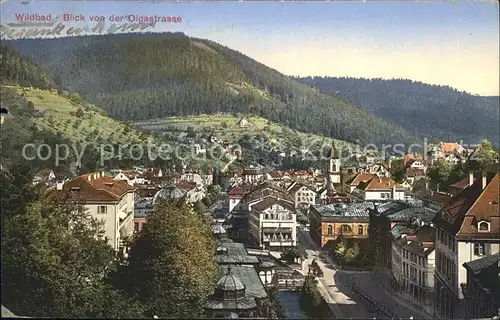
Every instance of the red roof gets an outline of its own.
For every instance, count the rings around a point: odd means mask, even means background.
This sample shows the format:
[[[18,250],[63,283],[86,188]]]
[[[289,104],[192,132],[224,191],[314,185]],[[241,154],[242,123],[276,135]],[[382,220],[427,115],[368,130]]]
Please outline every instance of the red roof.
[[[195,182],[191,182],[186,180],[181,180],[174,184],[178,187],[187,191],[194,189],[197,186]]]
[[[375,176],[374,175],[367,173],[362,172],[364,173],[359,173],[351,180],[350,185],[353,186],[357,186],[359,183],[370,180],[371,179]]]
[[[378,178],[380,177],[374,177],[370,180],[365,182],[361,182],[358,187],[359,189],[368,191],[383,190],[390,190],[394,188],[392,187],[397,187],[395,188],[401,191],[402,187],[392,179],[384,177]]]
[[[461,152],[463,151],[463,147],[460,144],[456,143],[449,143],[441,142],[440,145],[441,151],[444,153],[448,153]]]
[[[239,196],[243,197],[244,195],[248,193],[249,190],[245,187],[239,186],[231,189],[228,193],[229,196],[233,196],[234,197]]]
[[[91,174],[82,175],[68,182],[64,183],[62,190],[57,190],[57,188],[52,188],[47,191],[48,196],[54,196],[60,198],[65,198],[69,194],[77,196],[86,201],[119,201],[127,192],[132,192],[136,189],[127,184],[127,182],[119,180],[114,180],[113,178],[104,176],[100,173],[93,173]]]

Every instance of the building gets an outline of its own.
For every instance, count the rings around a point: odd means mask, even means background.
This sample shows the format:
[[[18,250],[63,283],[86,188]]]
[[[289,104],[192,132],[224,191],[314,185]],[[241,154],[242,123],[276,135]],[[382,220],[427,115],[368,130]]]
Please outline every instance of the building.
[[[245,169],[244,169],[241,175],[242,175],[242,179],[244,183],[255,184],[262,182],[266,180],[266,176],[263,172],[262,169],[255,167],[250,167]]]
[[[375,164],[369,164],[364,171],[370,174],[375,175],[379,177],[390,177],[389,166],[386,164],[377,163]]]
[[[408,169],[405,171],[404,178],[406,182],[407,180],[409,184],[413,186],[416,181],[427,178],[426,177],[426,174],[424,170],[422,169]]]
[[[360,182],[357,186],[352,192],[352,196],[353,195],[363,200],[368,201],[376,201],[399,200],[405,200],[405,189],[400,185],[393,180],[389,178],[374,177],[367,181]]]
[[[369,214],[369,231],[368,229],[370,251],[371,255],[376,265],[390,269],[392,259],[391,254],[392,242],[399,234],[405,230],[410,230],[420,225],[430,223],[437,213],[425,207],[422,202],[418,201],[393,201],[374,206],[374,208],[368,210]]]
[[[147,218],[154,210],[154,205],[153,200],[148,198],[143,198],[145,199],[140,199],[135,201],[134,208],[134,232],[138,232],[142,230],[143,226],[147,223]]]
[[[286,189],[290,196],[294,199],[296,208],[301,207],[309,208],[310,205],[316,204],[316,200],[317,194],[315,190],[311,187],[299,182],[292,182]]]
[[[249,125],[249,123],[246,117],[242,117],[238,122],[239,127],[242,128],[247,128]]]
[[[432,165],[435,161],[440,159],[453,164],[457,164],[466,160],[467,158],[467,150],[457,143],[452,143],[440,142],[440,144],[436,146],[431,147],[427,154],[427,158]]]
[[[55,182],[56,177],[52,169],[44,169],[35,174],[35,175],[33,179],[33,185],[36,185],[42,183],[48,186],[52,186]]]
[[[132,170],[125,170],[127,171],[122,171],[117,174],[114,178],[114,180],[121,180],[126,182],[130,185],[133,186],[136,184],[144,184],[144,178],[142,174],[142,173]]]
[[[370,202],[361,202],[361,203],[314,205],[310,207],[310,235],[314,242],[321,248],[327,246],[333,246],[344,239],[351,239],[368,240],[368,234],[369,216],[368,209],[374,209],[374,204]]]
[[[475,177],[473,173],[469,171],[469,176],[453,184],[448,187],[450,193],[454,196],[458,194],[465,189],[474,183],[478,178],[481,179],[481,177]]]
[[[269,318],[271,312],[266,289],[266,285],[272,286],[276,284],[276,273],[274,264],[250,255],[243,244],[234,242],[226,238],[225,229],[220,226],[213,226],[212,230],[216,239],[218,245],[215,253],[219,265],[220,275],[220,280],[215,284],[214,292],[208,299],[205,308],[206,317],[210,319],[227,319],[244,318],[248,319]]]
[[[435,298],[434,309],[435,316],[439,318],[463,318],[465,314],[465,306],[463,293],[460,285],[467,282],[467,271],[462,265],[486,256],[499,252],[500,224],[500,217],[498,205],[499,197],[499,174],[495,174],[494,177],[484,175],[470,186],[465,189],[447,203],[434,220],[437,231],[436,244]]]
[[[435,230],[433,226],[429,225],[424,225],[406,233],[406,230],[397,234],[392,242],[392,254],[391,266],[392,284],[398,293],[405,298],[417,303],[429,314],[433,315],[433,307],[434,299],[433,295],[434,287],[435,253]]]
[[[92,217],[103,221],[104,234],[107,238],[112,248],[117,251],[124,249],[123,240],[132,235],[133,231],[134,203],[135,202],[134,195],[135,188],[131,187],[128,183],[105,176],[104,173],[97,172],[80,176],[64,183],[58,183],[56,187],[49,189],[47,193],[49,197],[55,197],[63,201],[68,198],[74,201],[82,202],[86,210],[90,213]]]
[[[488,318],[496,316],[500,316],[500,253],[487,256],[483,258],[468,262],[463,265],[467,271],[467,283],[462,288],[463,293],[466,300],[466,319],[484,318]]]
[[[244,186],[238,186],[231,188],[228,192],[229,209],[229,213],[233,212],[233,210],[240,211],[244,209],[243,204],[243,200],[245,195],[249,192],[249,188],[248,188]]]
[[[448,194],[435,192],[437,193],[432,192],[432,193],[421,198],[422,201],[424,206],[429,209],[435,211],[436,213],[440,211],[451,199],[451,198]]]
[[[333,142],[331,149],[330,154],[328,158],[327,181],[327,195],[332,196],[336,193],[333,185],[341,183],[341,167],[340,169],[341,164],[338,152]]]
[[[374,175],[368,173],[362,172],[357,174],[354,177],[348,181],[349,189],[349,193],[352,193],[361,182],[365,182],[370,180],[375,177],[374,176]]]
[[[263,248],[274,248],[279,249],[296,247],[297,243],[297,227],[295,209],[293,202],[288,201],[273,197],[269,197],[253,205],[249,217],[249,233],[252,242]]]

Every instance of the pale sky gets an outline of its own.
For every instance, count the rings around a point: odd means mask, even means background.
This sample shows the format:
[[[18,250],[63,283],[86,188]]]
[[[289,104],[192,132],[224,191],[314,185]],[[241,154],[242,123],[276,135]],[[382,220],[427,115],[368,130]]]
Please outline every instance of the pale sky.
[[[88,1],[42,1],[34,1],[26,5],[9,1],[1,3],[1,24],[15,21],[15,13],[50,13],[57,15],[65,12],[88,15],[133,14],[182,16],[182,22],[175,24],[157,24],[156,31],[181,31],[190,36],[209,39],[241,52],[266,65],[288,75],[381,78],[407,78],[428,83],[446,85],[475,94],[486,95],[500,95],[499,90],[499,6],[497,1],[483,2],[411,2],[407,1],[351,2],[334,1],[330,2],[288,3],[255,2],[167,3]]]

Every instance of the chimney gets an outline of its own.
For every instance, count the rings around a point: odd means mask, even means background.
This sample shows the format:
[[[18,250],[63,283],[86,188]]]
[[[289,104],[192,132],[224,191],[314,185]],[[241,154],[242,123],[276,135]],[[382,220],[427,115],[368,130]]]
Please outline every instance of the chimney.
[[[483,171],[482,176],[482,189],[483,191],[486,187],[488,183],[487,178],[486,172],[485,174]]]
[[[396,184],[394,184],[392,190],[393,195],[393,199],[396,200]]]
[[[474,175],[472,171],[469,171],[469,186],[471,186],[474,182]]]
[[[91,181],[92,180],[92,176],[93,175],[89,174],[87,179],[89,180],[87,181]]]
[[[101,172],[101,177],[104,177],[105,175],[104,171]]]
[[[56,190],[63,190],[64,181],[58,181],[56,184]]]

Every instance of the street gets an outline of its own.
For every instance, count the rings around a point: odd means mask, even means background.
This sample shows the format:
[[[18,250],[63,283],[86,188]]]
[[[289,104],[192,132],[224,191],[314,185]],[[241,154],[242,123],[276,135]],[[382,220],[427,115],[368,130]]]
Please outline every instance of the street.
[[[319,278],[320,282],[319,288],[322,295],[328,303],[333,303],[332,310],[337,318],[350,318],[354,319],[369,318],[374,319],[377,315],[376,310],[367,310],[367,306],[372,309],[369,304],[352,291],[354,285],[374,301],[376,301],[377,305],[395,314],[396,316],[408,319],[409,317],[427,319],[431,317],[428,314],[411,306],[397,298],[382,282],[388,280],[382,277],[377,273],[366,271],[353,271],[339,270],[338,266],[330,258],[325,255],[320,255],[320,252],[307,232],[301,231],[299,234],[299,241],[304,247],[308,255],[305,264],[308,266],[315,257],[317,262],[323,271],[323,277]]]
[[[349,283],[343,283],[340,285],[341,291],[337,285],[335,277],[337,269],[334,263],[328,259],[326,260],[321,258],[319,252],[315,247],[307,233],[301,231],[299,234],[299,242],[305,247],[308,257],[305,263],[308,266],[314,258],[323,271],[323,277],[318,278],[319,282],[318,289],[330,306],[336,318],[341,319],[351,318],[352,319],[361,319],[374,318],[376,314],[370,312],[361,304],[351,299],[354,295],[350,289],[349,291]],[[307,266],[305,271],[306,275],[307,273]]]

